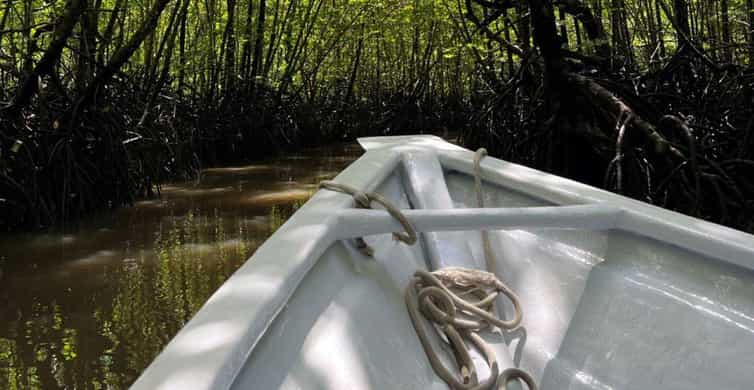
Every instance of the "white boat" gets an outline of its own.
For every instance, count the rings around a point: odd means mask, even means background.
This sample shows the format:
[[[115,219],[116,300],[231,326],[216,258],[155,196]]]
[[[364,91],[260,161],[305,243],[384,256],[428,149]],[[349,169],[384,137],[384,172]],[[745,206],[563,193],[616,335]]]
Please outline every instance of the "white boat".
[[[366,153],[333,180],[362,191],[379,193],[392,202],[420,236],[415,246],[394,239],[391,233],[405,230],[386,210],[355,208],[352,196],[322,189],[294,214],[209,300],[134,383],[132,389],[443,389],[449,388],[430,363],[404,302],[404,294],[416,271],[459,267],[488,270],[481,231],[488,231],[495,275],[518,296],[523,316],[520,325],[511,330],[484,331],[483,337],[496,355],[499,373],[513,366],[530,375],[539,389],[753,389],[754,381],[754,236],[497,159],[484,157],[480,163],[485,209],[476,206],[474,153],[431,136],[360,138]],[[487,382],[493,372],[478,349],[469,345],[478,383]],[[445,365],[456,367],[445,341],[433,335],[431,341]],[[500,298],[497,308],[504,319],[512,317],[512,306]],[[369,257],[356,247],[365,242],[374,252]]]

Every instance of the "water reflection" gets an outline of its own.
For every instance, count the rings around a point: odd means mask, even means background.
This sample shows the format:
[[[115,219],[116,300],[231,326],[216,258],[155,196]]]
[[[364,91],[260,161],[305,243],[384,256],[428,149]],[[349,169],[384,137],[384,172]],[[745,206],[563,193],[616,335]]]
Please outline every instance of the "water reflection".
[[[8,237],[0,241],[0,389],[123,388],[128,386],[216,289],[244,262],[246,258],[310,196],[317,181],[332,177],[357,156],[357,147],[315,150],[295,156],[238,168],[208,169],[196,183],[166,185],[161,200],[145,201],[111,215],[96,217],[84,223],[77,231]]]

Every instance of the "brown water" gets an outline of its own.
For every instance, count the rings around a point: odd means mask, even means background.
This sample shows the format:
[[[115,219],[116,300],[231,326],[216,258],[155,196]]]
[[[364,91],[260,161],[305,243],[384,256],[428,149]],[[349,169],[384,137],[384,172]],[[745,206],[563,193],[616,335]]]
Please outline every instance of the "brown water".
[[[159,200],[143,201],[110,215],[88,219],[74,232],[23,235],[0,238],[0,389],[83,389],[126,388],[211,295],[298,206],[310,197],[318,181],[333,177],[361,153],[357,145],[310,150],[296,155],[247,166],[207,169],[196,182],[166,185]]]

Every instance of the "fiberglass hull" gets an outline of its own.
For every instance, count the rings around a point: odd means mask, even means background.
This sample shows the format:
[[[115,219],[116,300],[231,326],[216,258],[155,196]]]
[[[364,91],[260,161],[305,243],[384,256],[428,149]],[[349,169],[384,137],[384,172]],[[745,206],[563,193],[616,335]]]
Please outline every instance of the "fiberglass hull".
[[[394,240],[389,232],[402,228],[382,210],[354,210],[350,196],[320,190],[222,286],[134,384],[135,389],[446,389],[447,385],[433,371],[412,326],[402,297],[414,270],[458,266],[485,268],[480,229],[489,229],[499,278],[517,293],[524,310],[520,329],[486,335],[502,367],[517,366],[529,372],[542,389],[754,389],[754,237],[550,175],[488,157],[481,162],[486,209],[477,209],[472,172],[473,153],[431,136],[374,138],[361,140],[368,152],[334,180],[367,191],[379,192],[395,203],[421,233],[419,243],[409,246]],[[362,236],[375,252],[370,259],[355,249],[351,239]],[[490,372],[480,363],[480,377]]]

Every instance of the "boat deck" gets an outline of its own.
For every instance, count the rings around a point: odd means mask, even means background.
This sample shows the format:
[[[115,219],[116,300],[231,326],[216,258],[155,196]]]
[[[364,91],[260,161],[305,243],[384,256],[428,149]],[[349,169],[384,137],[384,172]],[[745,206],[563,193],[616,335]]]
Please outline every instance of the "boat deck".
[[[521,330],[486,338],[498,349],[498,360],[509,358],[537,378],[541,389],[688,389],[692,388],[751,389],[754,377],[754,272],[690,252],[681,248],[622,231],[596,231],[573,229],[527,229],[491,232],[493,246],[497,254],[499,277],[519,294],[525,312]],[[377,250],[372,261],[339,242],[329,248],[297,290],[255,349],[232,387],[236,389],[447,389],[447,385],[431,370],[406,311],[402,293],[415,269],[427,269],[429,262],[420,246],[407,247],[386,234],[365,239]],[[550,204],[498,186],[485,186],[487,207],[530,207]],[[472,178],[454,172],[446,176],[450,195],[458,208],[475,206]],[[378,190],[406,208],[410,205],[394,177]],[[484,264],[479,231],[461,232],[477,262]]]

